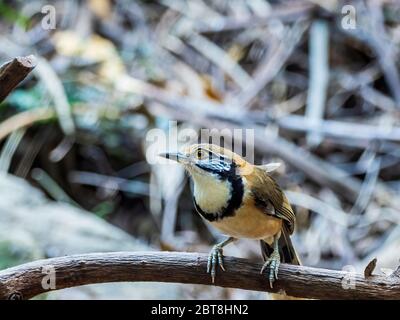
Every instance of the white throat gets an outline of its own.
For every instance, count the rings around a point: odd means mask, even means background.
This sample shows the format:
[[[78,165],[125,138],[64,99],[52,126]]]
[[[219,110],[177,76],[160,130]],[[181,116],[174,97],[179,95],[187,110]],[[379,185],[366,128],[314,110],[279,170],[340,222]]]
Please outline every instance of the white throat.
[[[199,207],[204,211],[208,213],[216,213],[227,206],[231,196],[231,184],[226,180],[219,180],[207,175],[203,175],[193,171],[192,176],[194,184],[194,197]]]

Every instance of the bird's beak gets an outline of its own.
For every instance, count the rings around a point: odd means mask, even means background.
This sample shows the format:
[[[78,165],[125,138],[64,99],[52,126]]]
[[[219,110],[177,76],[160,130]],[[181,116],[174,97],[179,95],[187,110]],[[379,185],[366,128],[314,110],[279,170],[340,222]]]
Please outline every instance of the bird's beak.
[[[159,156],[167,159],[175,161],[179,163],[183,163],[184,164],[188,162],[188,157],[184,154],[180,152],[168,152],[164,153],[160,153]]]

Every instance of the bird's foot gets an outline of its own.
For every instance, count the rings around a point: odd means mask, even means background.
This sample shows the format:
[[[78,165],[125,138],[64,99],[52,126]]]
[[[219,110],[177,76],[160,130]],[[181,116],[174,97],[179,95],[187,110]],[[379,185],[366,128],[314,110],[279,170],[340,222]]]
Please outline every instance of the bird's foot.
[[[207,273],[211,274],[212,283],[214,283],[216,274],[217,264],[224,272],[225,270],[223,263],[223,250],[221,246],[217,244],[212,249],[210,253],[208,258],[207,269]]]
[[[278,274],[280,263],[280,258],[279,253],[275,252],[273,252],[269,258],[266,261],[261,269],[260,273],[261,275],[268,266],[269,268],[269,277],[270,287],[273,288],[273,284],[278,278]]]

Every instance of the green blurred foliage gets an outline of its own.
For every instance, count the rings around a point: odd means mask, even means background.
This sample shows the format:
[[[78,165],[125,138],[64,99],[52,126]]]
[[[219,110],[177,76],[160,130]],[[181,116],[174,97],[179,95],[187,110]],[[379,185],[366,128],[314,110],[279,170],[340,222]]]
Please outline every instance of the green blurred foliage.
[[[91,211],[99,217],[104,218],[105,218],[112,213],[115,208],[115,204],[111,201],[104,201],[95,206]]]
[[[42,257],[38,253],[36,248],[23,241],[12,241],[16,239],[8,239],[4,237],[0,239],[0,270],[25,263]]]
[[[25,29],[27,28],[29,22],[29,18],[23,15],[15,9],[0,0],[0,17],[3,18],[8,21],[16,24],[22,28]]]
[[[8,98],[8,103],[15,106],[18,109],[23,110],[27,110],[42,107],[43,105],[43,88],[39,88],[39,84],[30,89],[16,89]]]

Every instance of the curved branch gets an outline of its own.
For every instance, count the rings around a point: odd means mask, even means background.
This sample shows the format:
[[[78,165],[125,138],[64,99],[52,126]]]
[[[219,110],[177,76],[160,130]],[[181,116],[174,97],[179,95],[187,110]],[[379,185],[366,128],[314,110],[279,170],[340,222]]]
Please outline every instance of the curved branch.
[[[67,256],[36,261],[0,271],[0,299],[15,299],[19,298],[28,299],[49,290],[42,287],[42,282],[46,284],[46,276],[52,267],[55,272],[55,289],[59,289],[97,283],[129,281],[144,281],[185,283],[211,285],[210,276],[205,272],[207,263],[207,255],[195,253],[157,252],[116,252],[114,253],[97,253]],[[361,275],[346,272],[282,264],[279,270],[279,277],[273,289],[270,288],[267,277],[260,274],[261,263],[253,263],[241,258],[225,257],[225,272],[219,271],[215,281],[217,286],[259,291],[278,292],[283,289],[288,295],[306,298],[325,299],[400,299],[400,279],[397,275],[389,276],[371,276],[366,279]],[[350,288],[346,290],[341,283],[347,283]]]

